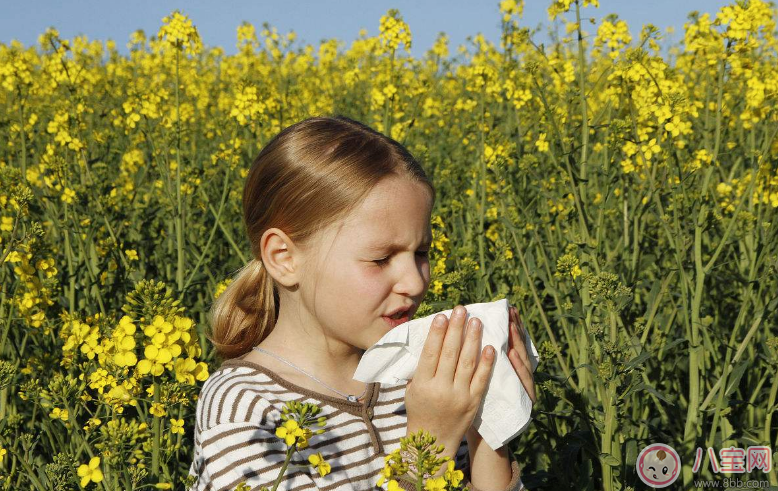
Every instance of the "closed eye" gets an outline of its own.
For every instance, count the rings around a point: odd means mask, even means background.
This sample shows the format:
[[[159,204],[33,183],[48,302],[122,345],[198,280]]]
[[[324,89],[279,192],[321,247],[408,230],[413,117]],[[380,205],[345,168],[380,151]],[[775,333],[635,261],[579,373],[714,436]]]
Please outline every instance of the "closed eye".
[[[385,256],[387,257],[381,259],[375,260],[373,262],[382,267],[389,263],[391,256]],[[428,258],[429,256],[429,250],[425,250],[423,251],[417,251],[417,255],[421,257]]]

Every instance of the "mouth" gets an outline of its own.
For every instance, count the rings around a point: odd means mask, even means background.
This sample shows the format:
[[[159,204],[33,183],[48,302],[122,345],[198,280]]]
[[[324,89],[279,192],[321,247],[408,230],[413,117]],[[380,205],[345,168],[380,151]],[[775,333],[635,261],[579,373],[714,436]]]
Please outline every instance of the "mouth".
[[[390,316],[382,316],[382,317],[389,327],[392,328],[396,327],[404,323],[409,321],[412,314],[411,309],[403,311],[399,311],[394,314]]]

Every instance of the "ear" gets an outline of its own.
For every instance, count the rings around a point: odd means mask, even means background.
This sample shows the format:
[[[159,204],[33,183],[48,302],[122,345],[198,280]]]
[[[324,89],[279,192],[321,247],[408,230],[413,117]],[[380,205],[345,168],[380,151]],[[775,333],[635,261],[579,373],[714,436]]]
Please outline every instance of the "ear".
[[[300,256],[302,252],[284,232],[277,228],[270,228],[264,232],[260,240],[260,249],[263,265],[271,276],[280,284],[284,286],[291,287],[299,283],[300,266],[302,263]]]

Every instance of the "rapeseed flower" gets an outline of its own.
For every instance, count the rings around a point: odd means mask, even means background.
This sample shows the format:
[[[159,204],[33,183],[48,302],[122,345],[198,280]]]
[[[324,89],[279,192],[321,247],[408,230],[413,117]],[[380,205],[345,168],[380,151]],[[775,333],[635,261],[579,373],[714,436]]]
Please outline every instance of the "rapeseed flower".
[[[184,434],[184,430],[183,426],[184,424],[184,420],[182,419],[178,419],[172,418],[170,419],[171,423],[171,433],[175,434],[179,434],[183,435]]]
[[[323,458],[320,452],[309,456],[308,460],[316,469],[322,477],[330,473],[331,469],[330,464],[326,462]]]
[[[82,478],[80,482],[81,487],[86,487],[89,482],[100,483],[103,479],[103,475],[99,467],[100,465],[100,457],[92,457],[88,464],[80,465],[77,471],[78,476]]]
[[[178,50],[184,49],[187,54],[195,55],[202,50],[202,45],[197,28],[192,25],[191,19],[177,10],[169,16],[162,17],[163,24],[160,28],[157,36],[161,40],[165,41],[168,45]]]

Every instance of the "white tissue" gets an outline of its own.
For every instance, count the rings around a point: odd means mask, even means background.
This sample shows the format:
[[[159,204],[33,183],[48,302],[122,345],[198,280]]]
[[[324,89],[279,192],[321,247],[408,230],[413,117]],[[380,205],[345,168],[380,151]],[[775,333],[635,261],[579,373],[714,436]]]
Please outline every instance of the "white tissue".
[[[477,317],[482,322],[482,344],[478,357],[486,345],[494,346],[496,353],[496,359],[484,398],[473,422],[473,426],[493,450],[499,449],[527,428],[531,419],[532,402],[507,356],[509,336],[509,305],[506,298],[493,302],[466,305],[467,321],[472,317]],[[377,382],[391,384],[397,384],[412,379],[435,314],[412,320],[395,327],[364,353],[353,378],[366,383]],[[527,332],[524,341],[530,352],[529,357],[533,373],[538,363],[538,353]],[[450,318],[454,309],[439,312]]]

